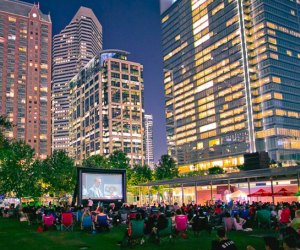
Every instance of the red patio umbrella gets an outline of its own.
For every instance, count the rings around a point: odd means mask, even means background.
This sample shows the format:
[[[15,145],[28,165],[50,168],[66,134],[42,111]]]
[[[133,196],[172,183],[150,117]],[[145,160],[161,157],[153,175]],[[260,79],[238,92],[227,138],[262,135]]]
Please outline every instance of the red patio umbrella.
[[[274,196],[294,196],[295,195],[294,192],[291,192],[287,190],[284,188],[280,189],[278,192],[274,193]]]
[[[259,189],[259,190],[251,194],[248,194],[248,197],[262,197],[267,196],[271,196],[273,195],[269,192],[263,189]]]

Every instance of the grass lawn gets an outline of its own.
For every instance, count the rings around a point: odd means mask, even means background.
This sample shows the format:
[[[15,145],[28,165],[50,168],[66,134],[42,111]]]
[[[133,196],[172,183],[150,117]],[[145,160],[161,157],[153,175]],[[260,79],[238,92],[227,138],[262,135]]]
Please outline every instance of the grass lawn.
[[[17,249],[24,250],[47,250],[53,249],[57,250],[88,249],[98,249],[105,250],[120,249],[120,247],[116,245],[117,241],[121,240],[124,234],[125,226],[119,226],[114,228],[109,232],[99,233],[94,235],[89,232],[81,232],[78,226],[75,227],[73,232],[61,232],[54,229],[46,232],[36,232],[37,226],[30,226],[25,222],[20,222],[15,219],[0,218],[0,250],[13,250]],[[168,239],[164,239],[159,246],[149,242],[144,243],[142,246],[136,246],[133,248],[137,250],[170,249],[175,250],[179,249],[190,250],[210,250],[211,241],[215,239],[216,231],[212,232],[211,237],[204,231],[199,237],[195,237],[191,231],[189,230],[187,239],[177,238],[170,241]],[[263,230],[255,230],[252,232],[231,232],[227,235],[230,239],[234,240],[239,250],[245,250],[247,245],[251,244],[258,250],[264,249],[264,246],[262,236],[271,234],[271,231],[267,232]]]

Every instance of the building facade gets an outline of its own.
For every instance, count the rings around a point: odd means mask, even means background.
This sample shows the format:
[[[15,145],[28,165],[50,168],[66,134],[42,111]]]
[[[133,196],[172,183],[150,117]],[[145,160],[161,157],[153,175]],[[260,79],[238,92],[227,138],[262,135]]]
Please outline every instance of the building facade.
[[[168,144],[169,153],[177,159],[181,172],[205,169],[215,166],[220,166],[230,171],[234,166],[243,164],[243,156],[245,152],[267,151],[272,159],[287,165],[295,164],[300,158],[300,47],[299,1],[293,0],[213,0],[161,0],[161,17],[163,40],[164,77]]]
[[[130,160],[130,164],[144,164],[143,137],[144,139],[143,122],[143,68],[141,64],[127,60],[128,53],[120,50],[106,50],[101,52],[84,67],[70,82],[70,155],[78,163],[92,155],[100,154],[106,156],[117,150],[121,150],[126,153]]]
[[[91,9],[85,7],[81,7],[68,25],[58,34],[53,37],[53,55],[52,78],[52,115],[53,119],[52,128],[52,150],[64,150],[68,149],[69,143],[69,95],[70,91],[69,86],[69,81],[95,56],[102,50],[102,26]]]
[[[154,167],[154,161],[153,142],[153,116],[149,114],[145,114],[144,117],[144,133],[145,133],[144,137],[144,141],[145,159],[145,164],[147,164],[152,170]]]
[[[28,144],[35,149],[36,157],[43,158],[51,154],[51,53],[52,25],[50,16],[42,13],[39,6],[19,1],[0,0],[0,114],[6,115],[13,125],[12,131],[8,134],[9,138],[13,138],[23,140]]]

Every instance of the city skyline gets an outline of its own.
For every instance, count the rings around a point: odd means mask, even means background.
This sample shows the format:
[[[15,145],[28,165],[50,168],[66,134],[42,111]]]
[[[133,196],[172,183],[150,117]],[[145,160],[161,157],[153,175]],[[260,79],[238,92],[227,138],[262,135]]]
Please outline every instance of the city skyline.
[[[160,9],[158,0],[145,1],[131,0],[91,1],[73,1],[71,6],[67,1],[56,1],[58,0],[48,1],[43,0],[39,2],[41,10],[46,13],[50,12],[53,28],[52,32],[53,36],[57,34],[68,25],[71,20],[78,10],[81,5],[92,9],[102,25],[103,29],[103,49],[121,49],[129,52],[131,60],[139,62],[144,65],[145,103],[145,112],[153,115],[156,122],[154,128],[154,148],[155,162],[157,162],[162,154],[166,154],[166,137],[163,88],[163,75],[161,51]],[[26,2],[34,3],[34,1],[26,0]]]

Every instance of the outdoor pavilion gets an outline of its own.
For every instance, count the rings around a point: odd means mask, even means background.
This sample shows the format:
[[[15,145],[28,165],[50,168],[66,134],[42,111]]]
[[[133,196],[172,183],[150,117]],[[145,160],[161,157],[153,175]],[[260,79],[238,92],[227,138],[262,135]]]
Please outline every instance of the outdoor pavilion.
[[[228,190],[230,190],[230,184],[236,184],[246,182],[248,183],[248,193],[249,195],[251,192],[250,182],[257,182],[270,181],[271,187],[272,200],[274,203],[274,181],[296,179],[297,181],[297,190],[300,191],[300,166],[294,166],[292,167],[287,167],[271,168],[237,172],[225,174],[208,175],[188,177],[154,181],[152,182],[141,184],[138,186],[143,187],[148,187],[149,202],[150,200],[150,193],[149,191],[150,187],[157,186],[166,185],[170,187],[181,187],[182,202],[184,199],[184,187],[194,187],[195,193],[195,201],[198,205],[197,196],[197,187],[204,186],[210,186],[210,197],[213,201],[213,185],[228,185]]]

